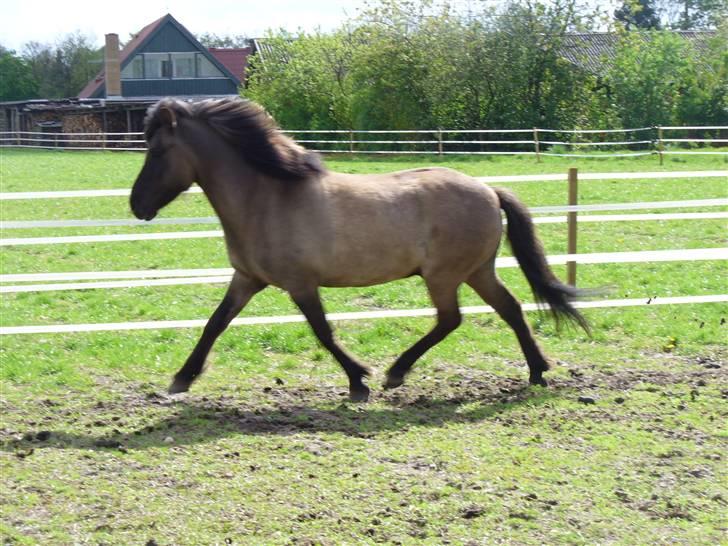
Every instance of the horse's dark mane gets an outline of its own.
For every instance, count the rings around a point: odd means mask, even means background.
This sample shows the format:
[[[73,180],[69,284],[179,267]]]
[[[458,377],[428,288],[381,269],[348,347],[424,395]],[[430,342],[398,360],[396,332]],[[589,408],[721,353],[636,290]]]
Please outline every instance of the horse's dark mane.
[[[245,161],[266,174],[284,180],[299,180],[324,173],[325,169],[317,154],[305,149],[283,134],[273,119],[256,103],[238,98],[229,98],[199,101],[190,103],[175,99],[168,98],[160,101],[149,109],[145,121],[145,136],[148,141],[162,124],[159,113],[162,108],[170,109],[178,118],[191,118],[203,121],[231,143],[243,157]]]

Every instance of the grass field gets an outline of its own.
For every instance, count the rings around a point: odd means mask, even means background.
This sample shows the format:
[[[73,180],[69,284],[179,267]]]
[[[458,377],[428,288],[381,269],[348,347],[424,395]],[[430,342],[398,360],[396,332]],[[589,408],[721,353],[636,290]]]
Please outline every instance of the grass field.
[[[342,344],[376,370],[372,399],[366,406],[347,403],[345,376],[303,324],[232,328],[222,336],[211,355],[211,368],[186,396],[168,397],[164,393],[171,374],[182,364],[201,332],[195,329],[0,336],[0,538],[7,544],[723,544],[727,525],[726,423],[728,390],[725,304],[586,310],[595,332],[591,338],[576,330],[557,331],[546,315],[528,315],[546,351],[558,362],[548,388],[527,387],[527,369],[511,331],[494,315],[467,316],[462,327],[420,360],[406,386],[386,393],[378,386],[388,365],[432,325],[429,318],[343,322],[335,325]],[[6,294],[0,302],[1,326],[207,318],[222,297],[224,284],[169,287]],[[227,267],[222,239],[185,240],[1,247],[1,273]],[[0,191],[127,188],[144,160],[142,154],[1,150]],[[538,165],[533,158],[330,158],[329,168],[350,172],[379,172],[437,163],[478,176],[562,172],[574,165],[583,172],[727,169],[724,156],[669,157],[661,168],[655,158],[575,160],[549,158]],[[611,288],[605,297],[619,299],[727,293],[724,261],[579,265],[579,285]],[[579,252],[597,252],[719,247],[725,245],[725,220],[663,221],[584,223],[579,226]],[[580,182],[581,204],[728,197],[728,181],[719,178]],[[126,198],[2,202],[2,220],[130,218]],[[328,311],[429,307],[421,281],[409,279],[379,287],[322,291]],[[211,229],[207,226],[153,226],[120,228],[5,229],[2,238],[12,237]],[[529,206],[565,204],[565,183],[514,183],[512,187]],[[244,315],[276,315],[296,312],[285,294],[271,289],[256,296]],[[213,213],[201,195],[187,195],[164,210],[162,217],[209,216]],[[566,226],[547,223],[538,230],[549,254],[566,253]],[[500,276],[523,301],[533,301],[521,272],[505,268]],[[462,305],[482,304],[469,289],[461,290]]]

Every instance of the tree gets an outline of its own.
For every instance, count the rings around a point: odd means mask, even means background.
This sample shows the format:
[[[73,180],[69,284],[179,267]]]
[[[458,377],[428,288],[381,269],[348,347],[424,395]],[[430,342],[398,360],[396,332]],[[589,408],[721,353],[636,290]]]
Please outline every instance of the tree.
[[[561,56],[561,49],[564,36],[567,32],[580,27],[583,23],[574,0],[555,0],[549,3],[527,0],[521,0],[508,5],[495,23],[492,32],[494,62],[491,76],[496,83],[494,87],[495,97],[489,122],[492,126],[505,128],[542,127],[573,127],[583,116],[583,107],[590,102],[585,100],[583,95],[590,93],[593,85],[588,74],[577,70]]]
[[[38,97],[38,83],[34,77],[32,71],[26,62],[12,51],[0,46],[0,101],[9,101],[33,99]]]
[[[679,36],[667,31],[656,31],[647,36],[630,32],[623,32],[614,62],[607,76],[614,102],[624,127],[647,127],[655,125],[671,125],[679,123],[678,109],[682,93],[690,87],[690,74],[696,64],[694,53],[688,43]]]
[[[707,44],[707,48],[696,61],[690,64],[685,76],[677,106],[678,119],[681,124],[692,125],[728,125],[728,50],[725,45],[728,41],[728,22],[717,30],[716,34]]]
[[[207,48],[243,48],[248,46],[250,41],[245,35],[226,35],[220,36],[214,33],[205,33],[196,36],[197,39],[201,44]]]
[[[413,129],[431,126],[430,110],[425,89],[427,66],[432,60],[422,41],[422,23],[425,18],[425,12],[430,6],[430,2],[419,3],[395,0],[383,0],[379,6],[371,9],[360,18],[357,35],[361,46],[355,49],[352,64],[353,93],[351,106],[353,122],[356,128],[369,130],[380,129]]]
[[[283,31],[269,34],[263,41],[266,46],[266,53],[259,52],[250,59],[248,80],[243,95],[262,104],[283,127],[294,129],[320,129],[351,128],[350,105],[351,90],[350,69],[354,37],[345,28],[329,34],[322,33],[291,35]]]
[[[668,28],[683,30],[715,28],[728,19],[728,0],[661,0],[661,14]]]
[[[615,19],[623,24],[627,30],[636,29],[660,29],[660,18],[652,0],[626,0],[623,5],[614,12]]]
[[[33,42],[29,42],[24,45],[22,56],[28,64],[39,86],[39,95],[44,98],[64,98],[77,96],[79,92],[101,69],[103,60],[103,49],[93,47],[92,39],[77,32],[67,35],[54,46]]]

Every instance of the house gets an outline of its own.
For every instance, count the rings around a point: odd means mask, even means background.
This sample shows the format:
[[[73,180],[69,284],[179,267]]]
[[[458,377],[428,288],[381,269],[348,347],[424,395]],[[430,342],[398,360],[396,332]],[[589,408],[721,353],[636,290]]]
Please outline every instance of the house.
[[[58,101],[38,100],[0,104],[0,123],[7,131],[26,131],[46,133],[73,133],[138,132],[142,130],[144,115],[149,106],[163,97],[172,96],[194,100],[238,95],[252,47],[228,49],[205,47],[169,13],[142,28],[121,50],[117,34],[106,34],[103,70],[80,91],[78,97]]]
[[[617,32],[588,32],[586,33],[568,33],[564,35],[559,50],[560,56],[582,70],[597,76],[603,76],[608,72],[616,56],[621,37]],[[704,54],[709,50],[710,42],[715,36],[715,31],[671,31],[676,35],[691,43],[699,55]],[[651,40],[654,34],[650,32],[633,32],[632,34],[647,42]]]
[[[242,79],[250,48],[242,48],[233,50],[217,49],[208,50],[184,27],[172,15],[168,14],[145,27],[119,52],[118,47],[118,36],[111,34],[106,36],[105,59],[106,68],[79,93],[79,98],[135,99],[152,97],[156,99],[166,96],[189,97],[208,97],[237,95]]]

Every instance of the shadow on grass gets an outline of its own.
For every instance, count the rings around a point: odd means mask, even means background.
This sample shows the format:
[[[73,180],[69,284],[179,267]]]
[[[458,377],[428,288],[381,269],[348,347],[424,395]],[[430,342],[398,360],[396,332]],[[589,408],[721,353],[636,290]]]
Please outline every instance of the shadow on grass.
[[[432,398],[418,390],[381,394],[379,400],[370,404],[353,404],[342,401],[341,391],[330,389],[316,400],[313,389],[277,389],[253,407],[232,396],[210,399],[206,397],[170,398],[149,393],[143,403],[140,397],[126,409],[125,416],[145,425],[132,430],[107,432],[108,426],[97,434],[92,430],[75,432],[49,431],[28,435],[22,440],[13,440],[0,445],[0,450],[18,453],[31,448],[92,449],[141,449],[199,444],[237,435],[289,435],[303,433],[337,433],[349,436],[369,438],[382,434],[395,433],[414,427],[439,427],[452,423],[469,423],[504,417],[509,411],[527,405],[531,407],[538,406],[560,396],[558,389],[526,386],[519,382],[517,386],[498,384],[479,385],[466,391],[456,389]],[[153,417],[144,415],[154,409],[165,415]],[[124,411],[123,405],[119,405],[117,409]]]

